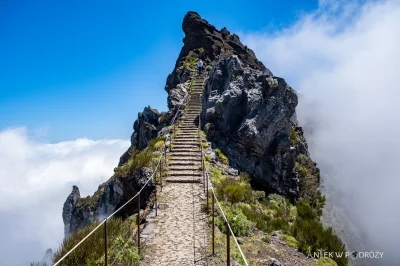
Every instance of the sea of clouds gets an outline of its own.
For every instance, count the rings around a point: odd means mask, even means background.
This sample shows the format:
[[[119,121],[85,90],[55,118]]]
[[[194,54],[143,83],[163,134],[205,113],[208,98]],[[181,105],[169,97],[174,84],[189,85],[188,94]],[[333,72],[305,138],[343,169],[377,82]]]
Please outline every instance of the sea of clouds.
[[[375,265],[398,265],[400,254],[397,249],[400,245],[400,192],[400,178],[399,173],[400,149],[400,1],[320,1],[318,10],[307,14],[301,14],[293,25],[272,34],[262,32],[244,33],[242,39],[276,76],[284,77],[289,84],[298,91],[299,103],[297,110],[299,121],[306,129],[312,157],[319,165],[324,175],[324,191],[332,196],[328,198],[341,207],[359,232],[365,249],[384,252],[384,260],[370,261]]]
[[[1,265],[14,266],[28,265],[32,261],[40,261],[48,248],[56,249],[63,238],[62,205],[72,189],[72,185],[76,184],[80,188],[81,196],[86,196],[92,194],[100,184],[106,181],[113,173],[113,169],[117,166],[120,155],[130,146],[129,141],[121,140],[103,140],[95,141],[84,138],[75,140],[49,144],[37,141],[31,138],[25,128],[11,128],[0,132],[0,235]]]

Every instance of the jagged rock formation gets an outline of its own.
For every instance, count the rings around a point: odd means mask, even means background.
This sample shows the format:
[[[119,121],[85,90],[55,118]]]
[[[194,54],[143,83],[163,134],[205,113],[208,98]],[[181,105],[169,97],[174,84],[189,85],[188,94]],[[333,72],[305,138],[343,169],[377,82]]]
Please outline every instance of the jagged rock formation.
[[[168,77],[165,89],[169,93],[168,102],[168,108],[173,109],[177,101],[173,101],[170,95],[179,95],[181,100],[186,95],[181,92],[179,93],[174,91],[182,91],[181,87],[190,77],[190,67],[188,63],[192,53],[204,60],[207,65],[233,55],[238,55],[243,64],[252,68],[266,73],[272,76],[272,74],[256,57],[253,51],[241,43],[237,35],[231,33],[225,28],[219,31],[205,20],[200,17],[198,13],[194,12],[188,12],[184,18],[182,26],[185,36],[183,40],[184,44],[176,62],[174,70]]]
[[[64,233],[65,237],[68,237],[73,230],[70,229],[74,227],[75,226],[71,225],[72,219],[73,221],[72,215],[76,206],[76,203],[80,196],[79,188],[78,187],[74,185],[70,194],[67,198],[63,206],[63,210],[62,214],[64,225]]]
[[[100,185],[98,189],[93,196],[89,196],[81,199],[78,187],[74,186],[72,191],[64,204],[63,212],[64,230],[65,237],[68,237],[72,232],[89,225],[96,220],[101,220],[108,216],[131,198],[141,189],[151,176],[151,169],[147,168],[142,168],[132,176],[113,176],[106,182]],[[140,202],[141,208],[145,207],[146,201],[153,190],[155,186],[154,181],[150,181],[141,193],[142,197]],[[137,201],[133,200],[129,205],[132,205],[118,212],[117,216],[125,216],[134,213],[137,209]]]
[[[296,137],[297,146],[290,142],[293,125],[292,120],[298,100],[295,93],[282,78],[272,76],[268,73],[247,67],[242,63],[238,56],[234,55],[218,62],[210,72],[206,86],[203,101],[203,120],[208,137],[228,155],[232,166],[248,173],[254,177],[253,182],[267,191],[295,197],[299,194],[298,181],[298,174],[295,170],[296,157],[301,152],[307,154],[305,140]],[[301,128],[298,135],[302,135]]]

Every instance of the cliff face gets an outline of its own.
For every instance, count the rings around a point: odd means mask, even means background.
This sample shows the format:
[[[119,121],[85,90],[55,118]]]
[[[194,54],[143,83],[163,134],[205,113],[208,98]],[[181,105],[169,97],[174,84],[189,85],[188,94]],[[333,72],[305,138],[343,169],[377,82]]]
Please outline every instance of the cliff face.
[[[72,191],[64,204],[63,211],[64,233],[67,238],[72,232],[89,225],[94,221],[103,219],[112,213],[137,193],[144,185],[150,177],[152,172],[149,168],[142,168],[133,175],[119,176],[113,176],[106,182],[100,185],[98,189],[93,196],[89,196],[81,199],[78,187],[74,186]],[[154,182],[150,181],[142,192],[141,203],[140,201],[141,208],[144,208],[147,200],[155,186]],[[128,207],[120,211],[117,216],[123,216],[131,214],[137,211],[137,200],[133,200]]]
[[[299,150],[296,145],[292,145],[290,138],[293,125],[291,119],[294,114],[297,103],[297,97],[294,91],[282,79],[244,65],[238,57],[234,55],[218,62],[210,72],[205,89],[203,108],[203,113],[206,133],[209,138],[226,153],[233,167],[237,167],[253,176],[253,183],[270,192],[275,192],[295,198],[299,194],[298,181],[298,175],[295,171],[295,162]]]

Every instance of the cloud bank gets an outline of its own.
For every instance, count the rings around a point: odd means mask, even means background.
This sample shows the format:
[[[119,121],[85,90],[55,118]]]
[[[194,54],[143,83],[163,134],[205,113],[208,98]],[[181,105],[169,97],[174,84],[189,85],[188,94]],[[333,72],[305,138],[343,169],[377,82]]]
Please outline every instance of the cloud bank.
[[[0,235],[1,265],[15,266],[27,265],[33,260],[37,261],[41,260],[47,248],[57,248],[63,237],[62,205],[71,191],[73,183],[79,186],[82,197],[90,195],[97,189],[98,185],[104,182],[112,175],[114,167],[118,164],[119,157],[129,146],[129,141],[117,140],[103,140],[95,141],[87,139],[80,139],[52,144],[42,143],[31,140],[25,128],[17,128],[0,131]]]
[[[294,25],[273,34],[257,33],[244,34],[243,40],[272,71],[274,75],[284,77],[291,86],[299,92],[298,119],[306,129],[312,157],[319,165],[325,177],[323,182],[327,193],[334,195],[329,199],[343,207],[353,223],[361,233],[362,239],[366,248],[385,252],[384,260],[370,262],[375,265],[398,265],[400,254],[397,250],[400,245],[400,195],[398,191],[400,184],[398,165],[400,161],[400,80],[400,1],[359,1],[355,2],[333,1],[320,1],[318,10],[300,17]]]

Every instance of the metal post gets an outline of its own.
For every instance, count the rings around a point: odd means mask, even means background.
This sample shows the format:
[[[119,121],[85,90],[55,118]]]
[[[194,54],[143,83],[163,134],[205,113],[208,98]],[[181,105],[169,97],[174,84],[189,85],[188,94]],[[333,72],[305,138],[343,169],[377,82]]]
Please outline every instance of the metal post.
[[[212,255],[216,254],[215,253],[214,244],[215,246],[215,225],[214,214],[215,216],[214,207],[214,195],[212,195]]]
[[[108,236],[107,223],[107,219],[106,217],[104,224],[104,240],[105,256],[105,266],[108,266]]]
[[[204,159],[205,160],[203,156],[202,159],[202,169],[203,167],[202,171],[204,182],[204,191],[205,189],[205,184],[207,179],[206,176],[205,167],[205,163]]]
[[[225,225],[226,226],[227,234],[227,266],[230,266],[230,233],[227,221]]]
[[[162,193],[163,183],[162,174],[160,170],[160,183],[161,191]]]
[[[156,217],[158,215],[157,211],[158,213],[157,200],[157,182],[156,180],[155,187],[155,215]]]
[[[137,218],[138,226],[138,252],[140,255],[140,225],[141,221],[140,217],[141,219],[140,214],[140,192],[138,195],[138,220]]]
[[[174,131],[170,130],[170,151],[172,151],[172,147],[173,137],[173,133],[172,132]]]
[[[207,200],[206,207],[207,205],[206,210],[208,214],[209,208],[208,204],[209,198],[208,183],[208,176],[206,172],[206,190]]]

